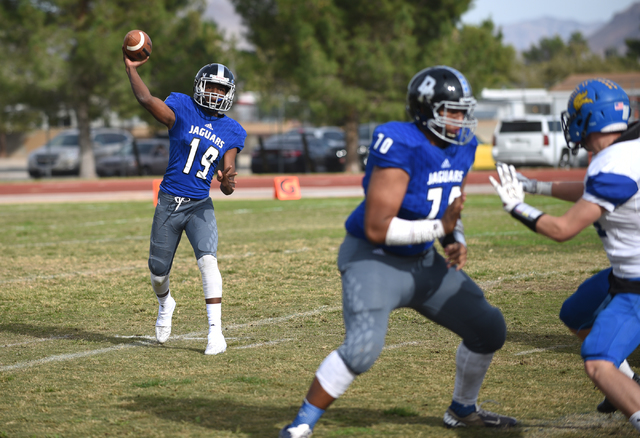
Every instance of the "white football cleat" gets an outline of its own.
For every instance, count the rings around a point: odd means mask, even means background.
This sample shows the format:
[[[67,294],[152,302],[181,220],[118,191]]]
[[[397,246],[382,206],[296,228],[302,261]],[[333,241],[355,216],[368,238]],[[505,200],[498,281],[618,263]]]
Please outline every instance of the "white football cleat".
[[[204,353],[206,355],[214,355],[222,353],[226,351],[227,345],[224,337],[220,328],[212,325],[209,330],[208,337],[208,344],[206,349]]]
[[[158,315],[156,322],[156,337],[157,341],[161,344],[165,343],[168,339],[171,333],[171,327],[172,315],[176,307],[176,303],[173,297],[169,297],[169,298],[165,304],[159,306]]]
[[[307,438],[312,436],[312,429],[310,429],[308,424],[301,424],[296,427],[289,427],[292,425],[288,425],[281,429],[279,433],[279,438]]]
[[[171,332],[171,326],[157,326],[155,327],[156,333],[156,339],[158,343],[163,344],[167,341],[170,336]]]

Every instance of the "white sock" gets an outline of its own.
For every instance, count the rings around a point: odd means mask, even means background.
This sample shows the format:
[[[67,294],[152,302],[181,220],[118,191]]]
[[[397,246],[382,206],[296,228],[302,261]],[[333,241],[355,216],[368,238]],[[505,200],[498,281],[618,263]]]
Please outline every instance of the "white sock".
[[[156,296],[159,303],[159,307],[158,316],[156,322],[156,326],[171,326],[171,321],[173,312],[175,308],[175,301],[171,295],[169,290],[166,295],[162,297]]]
[[[164,306],[166,303],[171,301],[172,297],[170,291],[167,291],[167,293],[165,296],[161,297],[156,295],[158,301],[160,306]]]
[[[471,405],[476,403],[481,385],[493,357],[493,353],[485,354],[480,354],[472,352],[461,342],[457,350],[456,357],[456,373],[453,397],[453,401],[465,405]]]
[[[638,411],[631,415],[630,419],[629,417],[629,421],[639,432],[640,430],[640,411]]]
[[[206,304],[206,308],[209,326],[215,326],[221,329],[221,303],[217,303],[215,304]]]
[[[633,378],[634,374],[633,370],[630,367],[626,359],[619,365],[619,370],[629,378]]]

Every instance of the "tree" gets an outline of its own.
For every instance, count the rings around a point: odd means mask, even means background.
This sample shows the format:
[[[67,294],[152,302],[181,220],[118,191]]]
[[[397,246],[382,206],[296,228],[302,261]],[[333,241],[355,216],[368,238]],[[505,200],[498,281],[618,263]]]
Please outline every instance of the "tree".
[[[0,50],[10,50],[21,54],[15,68],[21,69],[17,74],[25,80],[25,88],[12,99],[31,103],[44,110],[64,106],[73,109],[77,117],[81,150],[81,177],[95,177],[95,166],[90,137],[90,121],[116,109],[124,115],[145,113],[132,98],[122,61],[121,45],[124,35],[131,29],[144,29],[151,37],[154,44],[153,59],[140,70],[157,95],[166,95],[171,91],[190,91],[196,73],[201,66],[220,58],[222,40],[213,24],[201,20],[205,5],[203,0],[149,0],[145,2],[133,2],[121,0],[57,0],[43,1],[21,0],[1,0],[0,13],[7,26],[3,29],[22,29],[34,32],[19,41],[7,31],[0,34]],[[43,102],[43,97],[50,97],[51,101]],[[7,68],[3,66],[0,70],[6,73]]]
[[[308,103],[314,122],[328,122],[345,126],[347,145],[347,171],[358,172],[357,149],[357,128],[360,120],[398,118],[403,116],[406,87],[410,78],[430,60],[429,51],[441,37],[450,34],[455,28],[461,14],[468,9],[470,0],[434,0],[430,1],[408,0],[309,0],[302,2],[295,0],[231,0],[249,28],[248,39],[256,48],[256,55],[266,73],[264,86],[283,94],[294,93]]]
[[[558,36],[551,38],[545,38],[541,39],[538,46],[532,46],[530,50],[522,53],[525,61],[521,68],[522,86],[535,87],[550,87],[572,74],[579,73],[604,73],[618,71],[627,71],[635,67],[626,58],[615,55],[603,58],[591,52],[585,39],[580,33],[576,32],[572,34],[566,44]]]
[[[470,83],[476,95],[485,87],[502,87],[511,86],[516,80],[515,75],[516,53],[512,46],[503,46],[503,36],[501,31],[497,31],[491,20],[486,20],[478,26],[464,25],[438,41],[436,48],[433,52],[432,59],[428,64],[442,64],[451,66],[462,72]]]

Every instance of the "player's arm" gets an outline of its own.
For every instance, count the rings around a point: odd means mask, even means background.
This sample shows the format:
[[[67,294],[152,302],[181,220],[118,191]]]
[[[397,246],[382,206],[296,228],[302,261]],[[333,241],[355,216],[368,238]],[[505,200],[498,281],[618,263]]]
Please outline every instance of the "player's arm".
[[[238,148],[232,148],[227,151],[222,158],[223,170],[217,170],[217,179],[220,183],[220,191],[226,195],[231,195],[235,189],[235,176],[237,175],[235,162],[238,151]]]
[[[601,206],[583,199],[579,199],[562,217],[557,217],[546,214],[542,215],[537,222],[535,231],[548,237],[556,241],[561,242],[571,239],[581,231],[595,222],[601,217],[605,210]]]
[[[453,231],[440,239],[440,242],[446,255],[448,267],[456,266],[456,270],[461,270],[466,265],[467,257],[467,251],[466,240],[464,234],[464,227],[461,218],[458,218]],[[462,194],[465,192],[467,178],[466,175],[461,185]]]
[[[517,173],[518,181],[522,182],[523,190],[528,193],[549,196],[551,196],[565,201],[576,202],[581,198],[584,190],[584,183],[581,181],[557,181],[555,182],[539,181],[535,179],[530,179],[518,172]]]
[[[139,103],[148,111],[161,123],[171,129],[175,122],[175,115],[172,109],[166,105],[164,101],[156,97],[152,96],[147,86],[137,72],[138,67],[147,62],[148,56],[145,60],[139,61],[132,61],[125,55],[123,47],[123,58],[127,74],[129,78],[133,93]]]
[[[375,244],[398,245],[405,245],[421,243],[437,239],[453,231],[464,201],[464,196],[457,198],[448,208],[441,220],[418,220],[412,221],[401,219],[397,217],[410,180],[409,175],[401,168],[383,168],[375,166],[372,172],[367,191],[365,210],[364,231],[368,240]]]
[[[596,204],[581,198],[561,217],[550,216],[524,202],[524,193],[522,185],[518,178],[515,168],[501,163],[497,167],[500,183],[490,176],[491,182],[501,199],[505,210],[532,230],[560,242],[568,240],[601,217],[604,209]]]

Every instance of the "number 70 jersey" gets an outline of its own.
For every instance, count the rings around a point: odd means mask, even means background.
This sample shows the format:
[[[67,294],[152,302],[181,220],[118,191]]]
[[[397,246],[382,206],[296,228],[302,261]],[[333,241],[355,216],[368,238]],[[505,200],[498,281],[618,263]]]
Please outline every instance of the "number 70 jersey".
[[[234,148],[243,149],[246,136],[246,132],[238,122],[226,116],[219,117],[206,114],[193,100],[190,96],[179,93],[171,93],[164,102],[175,112],[175,123],[169,131],[170,145],[170,154],[167,168],[160,189],[171,195],[195,199],[204,199],[208,197],[215,169],[222,158],[227,151]]]
[[[477,144],[477,140],[474,136],[467,144],[461,145],[450,144],[443,148],[433,145],[413,122],[391,122],[378,126],[374,132],[363,183],[366,198],[369,181],[374,167],[403,169],[409,176],[410,180],[397,217],[408,220],[433,219],[441,218],[449,204],[461,194],[462,184],[474,161]],[[354,210],[347,220],[345,225],[348,232],[356,237],[366,239],[364,228],[365,200]],[[431,246],[434,242],[426,242],[422,244],[390,247],[382,246],[386,251],[401,255],[415,255],[423,252]]]

